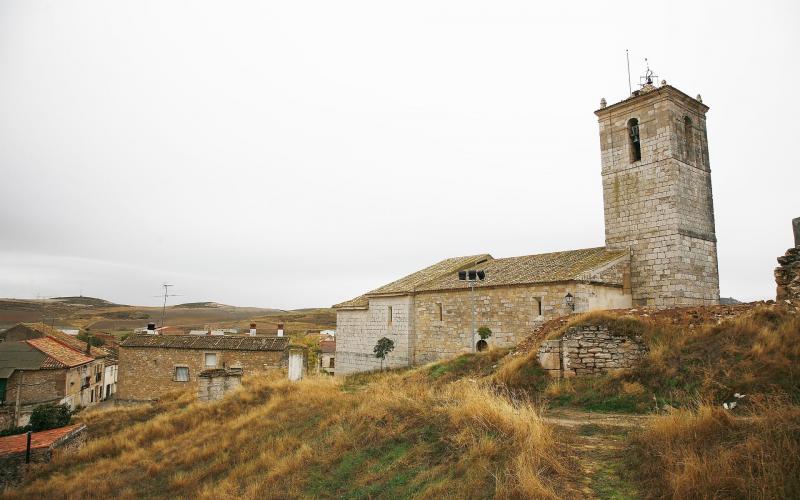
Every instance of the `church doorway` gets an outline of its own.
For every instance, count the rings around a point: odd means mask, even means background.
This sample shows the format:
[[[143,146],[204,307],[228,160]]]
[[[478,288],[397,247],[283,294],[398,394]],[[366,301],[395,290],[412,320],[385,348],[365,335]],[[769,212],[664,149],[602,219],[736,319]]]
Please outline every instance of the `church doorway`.
[[[476,345],[476,349],[478,352],[482,352],[488,349],[488,343],[484,340],[482,339],[478,341]]]

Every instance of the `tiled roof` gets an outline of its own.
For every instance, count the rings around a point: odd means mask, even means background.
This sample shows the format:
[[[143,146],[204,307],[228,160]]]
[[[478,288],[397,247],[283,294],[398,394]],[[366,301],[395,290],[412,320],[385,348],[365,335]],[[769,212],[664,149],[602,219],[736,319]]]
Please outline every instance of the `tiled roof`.
[[[69,435],[83,430],[85,424],[75,424],[69,426],[37,432],[31,433],[31,449],[47,448],[52,446]],[[27,434],[19,434],[5,437],[0,437],[0,455],[25,452],[27,445]]]
[[[336,342],[334,341],[323,341],[319,344],[321,352],[326,353],[335,353],[336,349]]]
[[[51,337],[68,346],[80,352],[85,352],[86,343],[73,336],[71,336],[41,323],[23,323],[22,325],[28,329],[39,333],[43,336]],[[90,352],[92,357],[104,357],[108,355],[108,351],[102,348],[92,346]]]
[[[366,294],[333,306],[335,308],[363,308],[368,306],[368,296],[405,294],[413,292],[428,283],[441,277],[477,263],[492,259],[491,255],[487,254],[451,258],[443,260],[435,264],[371,291]]]
[[[44,337],[24,341],[49,357],[42,363],[42,368],[61,368],[78,366],[93,361],[94,359],[50,337]]]
[[[141,334],[129,336],[120,346],[124,348],[129,347],[142,347],[188,349],[240,350],[249,351],[282,351],[286,349],[290,340],[286,337],[244,336],[208,336],[186,335],[179,336],[171,335],[159,335]]]
[[[477,287],[546,283],[569,281],[587,281],[608,282],[595,274],[602,269],[627,255],[627,251],[610,251],[603,247],[592,248],[515,257],[494,259],[489,254],[448,259],[353,299],[333,306],[340,309],[366,309],[372,296],[442,290],[463,289],[469,288],[469,283],[458,279],[457,271],[468,268],[477,268],[486,271],[486,280],[476,284]]]
[[[545,283],[580,280],[591,280],[592,272],[627,255],[627,251],[609,251],[603,247],[489,260],[479,267],[486,272],[486,280],[477,283],[476,287]],[[450,273],[417,288],[417,291],[426,291],[470,288],[468,282],[460,281],[456,273]]]

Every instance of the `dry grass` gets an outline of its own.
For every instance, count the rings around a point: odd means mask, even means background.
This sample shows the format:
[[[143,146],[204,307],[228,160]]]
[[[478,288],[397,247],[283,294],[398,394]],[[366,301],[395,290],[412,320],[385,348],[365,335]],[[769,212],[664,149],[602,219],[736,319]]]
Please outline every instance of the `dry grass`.
[[[503,498],[559,498],[572,495],[566,482],[572,472],[565,462],[566,451],[530,405],[511,400],[484,383],[466,379],[432,385],[427,367],[418,369],[372,375],[354,390],[342,393],[342,382],[328,377],[311,378],[294,384],[273,376],[246,379],[247,391],[237,391],[216,404],[193,403],[191,394],[178,394],[157,406],[125,407],[88,413],[83,417],[92,430],[92,440],[75,454],[59,456],[19,489],[5,493],[7,498],[191,497],[206,498],[234,497],[253,498],[374,498],[378,497],[473,498],[496,496]]]
[[[796,404],[800,402],[800,315],[781,307],[761,305],[730,319],[697,325],[695,310],[688,310],[688,318],[680,318],[681,309],[664,312],[671,314],[652,317],[633,317],[611,312],[589,313],[572,318],[561,327],[550,332],[550,336],[559,336],[571,326],[582,324],[604,324],[617,333],[641,336],[649,348],[648,356],[638,367],[622,372],[578,379],[568,384],[550,380],[543,388],[537,375],[538,364],[535,349],[514,356],[502,362],[493,379],[507,387],[525,389],[531,397],[558,406],[575,406],[594,411],[647,412],[670,405],[676,407],[687,406],[700,399],[720,403],[730,400],[735,392],[748,394],[750,400],[773,395],[783,395]]]
[[[657,418],[643,431],[633,437],[634,455],[632,460],[639,478],[651,498],[748,498],[800,498],[800,407],[773,402],[758,409],[758,417],[736,418],[718,406],[701,405],[697,410],[678,410],[669,415]]]

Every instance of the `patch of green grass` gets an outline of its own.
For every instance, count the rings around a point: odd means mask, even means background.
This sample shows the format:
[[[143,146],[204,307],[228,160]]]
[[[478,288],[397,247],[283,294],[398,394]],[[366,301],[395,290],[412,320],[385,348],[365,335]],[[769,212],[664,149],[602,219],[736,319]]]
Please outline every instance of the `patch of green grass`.
[[[599,434],[603,432],[603,428],[596,424],[582,424],[578,430],[578,434],[582,436],[593,436]]]
[[[624,500],[641,498],[636,488],[629,480],[624,469],[624,459],[616,453],[606,452],[598,455],[598,467],[592,477],[591,482],[591,488],[596,494],[598,498],[618,500]]]
[[[437,363],[431,366],[428,370],[428,376],[434,380],[450,380],[466,376],[486,376],[490,374],[499,360],[508,353],[508,349],[495,349],[487,352],[477,353],[466,353],[454,358]]]

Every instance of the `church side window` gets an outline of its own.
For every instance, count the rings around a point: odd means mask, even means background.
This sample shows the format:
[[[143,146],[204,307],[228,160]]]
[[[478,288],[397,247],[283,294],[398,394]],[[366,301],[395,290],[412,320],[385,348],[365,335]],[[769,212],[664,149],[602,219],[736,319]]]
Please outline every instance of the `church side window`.
[[[628,123],[628,131],[630,147],[630,159],[631,163],[636,162],[641,160],[641,152],[640,135],[638,118],[631,118]]]
[[[393,318],[393,310],[392,306],[388,306],[388,315],[387,324],[390,325],[392,324]]]
[[[437,320],[442,322],[443,318],[443,308],[442,303],[437,303],[436,306]]]
[[[684,137],[687,161],[690,163],[694,163],[695,154],[693,142],[693,134],[692,121],[687,115],[684,119]]]
[[[536,309],[537,313],[538,316],[542,316],[542,297],[538,297],[534,299],[535,301],[534,308]]]

